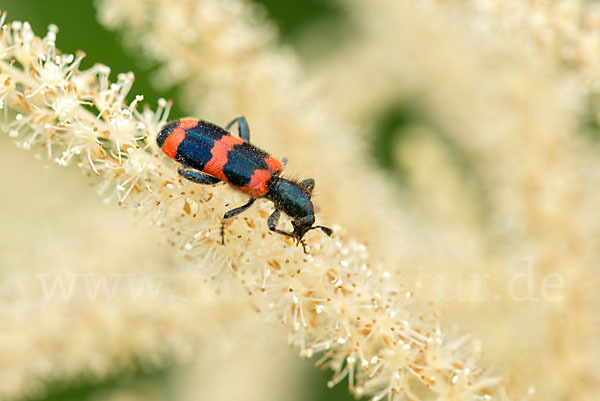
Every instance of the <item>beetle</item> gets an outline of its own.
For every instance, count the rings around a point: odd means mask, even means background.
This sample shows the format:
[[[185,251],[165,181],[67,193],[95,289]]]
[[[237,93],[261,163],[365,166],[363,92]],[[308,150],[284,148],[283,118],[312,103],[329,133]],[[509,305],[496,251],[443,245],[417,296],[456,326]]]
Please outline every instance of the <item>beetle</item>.
[[[247,120],[242,116],[234,119],[223,128],[207,121],[195,119],[182,119],[169,122],[163,126],[157,136],[157,144],[165,155],[179,163],[178,174],[184,178],[198,184],[215,184],[222,180],[251,197],[246,204],[228,211],[224,214],[221,226],[221,243],[224,244],[224,229],[225,221],[245,211],[252,206],[257,199],[265,198],[274,203],[275,211],[268,217],[267,224],[271,231],[293,238],[306,249],[303,237],[310,230],[319,228],[329,237],[333,231],[326,226],[313,225],[315,221],[314,208],[311,197],[315,182],[312,178],[299,181],[280,177],[286,160],[280,161],[250,143],[250,134]],[[282,211],[292,219],[293,232],[289,232],[276,228]],[[239,138],[232,135],[229,131],[237,122]]]

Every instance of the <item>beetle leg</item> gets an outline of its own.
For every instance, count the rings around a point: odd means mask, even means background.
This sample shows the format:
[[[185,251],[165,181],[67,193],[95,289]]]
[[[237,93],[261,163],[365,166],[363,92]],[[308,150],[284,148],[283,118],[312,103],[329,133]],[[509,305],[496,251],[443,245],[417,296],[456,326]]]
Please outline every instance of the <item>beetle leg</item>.
[[[250,137],[249,128],[247,121],[244,116],[240,116],[235,118],[230,122],[226,125],[225,129],[228,130],[237,122],[238,124],[238,133],[240,138],[245,141],[248,142],[250,141]]]
[[[251,198],[247,203],[241,206],[234,209],[230,210],[224,214],[221,226],[221,242],[223,246],[224,244],[224,234],[225,220],[233,217],[243,212],[252,206],[252,205],[256,200],[256,198]]]
[[[280,217],[280,212],[279,210],[275,210],[269,217],[267,221],[269,229],[272,231],[276,231],[276,226]]]
[[[195,183],[208,185],[218,183],[220,179],[193,169],[188,169],[180,168],[177,170],[178,174],[187,179]]]
[[[269,217],[267,222],[270,230],[277,233],[293,238],[296,238],[297,242],[297,245],[300,244],[302,245],[304,253],[307,253],[306,243],[302,240],[298,240],[297,236],[293,233],[287,232],[276,228],[277,223],[280,217],[280,210],[275,210]]]
[[[280,217],[280,213],[282,213],[278,210],[275,210],[269,217],[267,222],[270,230],[277,233],[290,237],[295,238],[296,236],[292,233],[287,232],[276,228],[276,226]]]

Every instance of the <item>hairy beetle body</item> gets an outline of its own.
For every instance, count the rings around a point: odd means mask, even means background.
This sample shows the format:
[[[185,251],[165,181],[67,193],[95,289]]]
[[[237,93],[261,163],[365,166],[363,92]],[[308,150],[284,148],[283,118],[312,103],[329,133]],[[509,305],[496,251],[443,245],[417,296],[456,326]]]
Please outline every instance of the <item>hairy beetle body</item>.
[[[170,122],[163,126],[157,137],[157,143],[163,153],[183,166],[177,172],[184,178],[200,184],[213,184],[223,181],[250,196],[249,202],[225,213],[221,233],[224,244],[224,221],[246,210],[259,198],[265,198],[273,202],[275,210],[268,220],[268,226],[270,230],[296,239],[300,244],[306,232],[314,228],[319,228],[331,236],[331,229],[321,226],[313,226],[315,219],[311,196],[315,180],[309,179],[299,182],[279,177],[283,170],[283,163],[250,143],[248,125],[244,117],[237,117],[224,128],[206,121],[194,119],[183,119]],[[292,218],[293,232],[284,231],[276,228],[281,211]],[[229,130],[237,121],[239,138],[230,134]]]

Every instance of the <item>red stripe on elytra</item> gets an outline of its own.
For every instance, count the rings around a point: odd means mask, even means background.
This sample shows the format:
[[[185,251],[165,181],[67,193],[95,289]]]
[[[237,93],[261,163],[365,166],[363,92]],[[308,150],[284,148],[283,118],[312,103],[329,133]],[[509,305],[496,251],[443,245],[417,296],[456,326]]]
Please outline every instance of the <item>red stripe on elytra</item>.
[[[185,130],[197,126],[199,120],[191,119],[181,119],[178,125],[169,135],[165,141],[162,147],[162,151],[169,157],[175,160],[177,153],[178,147],[185,138],[186,134]]]
[[[165,141],[162,147],[163,153],[172,159],[175,159],[177,154],[177,150],[180,143],[185,139],[186,135],[184,128],[180,125],[171,132]]]
[[[241,191],[246,193],[254,197],[261,197],[267,194],[267,182],[271,179],[272,175],[271,171],[265,170],[255,170],[254,174],[252,175],[250,183],[244,187],[240,188]]]
[[[281,162],[271,156],[267,156],[266,158],[265,156],[265,161],[270,171],[274,173],[276,172],[280,173],[283,169],[283,166]]]
[[[228,152],[235,146],[244,142],[239,138],[228,135],[221,138],[221,139],[215,142],[211,151],[212,158],[205,166],[203,170],[206,173],[216,177],[224,181],[229,182],[224,174],[223,169],[228,160]]]
[[[198,124],[199,120],[195,119],[181,119],[179,124],[179,128],[180,127],[186,130],[189,129],[196,127]]]

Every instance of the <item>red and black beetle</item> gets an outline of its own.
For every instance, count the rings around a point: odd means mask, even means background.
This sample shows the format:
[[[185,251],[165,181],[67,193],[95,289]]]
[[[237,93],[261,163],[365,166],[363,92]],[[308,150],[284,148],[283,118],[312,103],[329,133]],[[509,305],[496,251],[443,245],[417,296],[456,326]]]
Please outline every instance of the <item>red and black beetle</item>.
[[[225,213],[221,231],[222,243],[224,243],[224,221],[245,211],[259,198],[266,198],[274,203],[275,210],[266,221],[270,230],[295,239],[304,246],[302,239],[309,230],[319,228],[328,235],[333,234],[331,229],[320,225],[314,226],[315,218],[311,196],[315,183],[312,178],[299,182],[280,177],[283,167],[282,162],[274,158],[264,151],[249,143],[249,128],[245,117],[238,117],[231,121],[224,129],[207,121],[192,119],[183,119],[170,122],[163,126],[157,137],[157,144],[167,156],[180,163],[183,167],[178,168],[178,172],[182,177],[199,184],[213,184],[224,181],[251,197],[247,203]],[[293,233],[281,230],[276,227],[281,211],[292,218]],[[232,136],[228,130],[237,122],[239,138]]]

